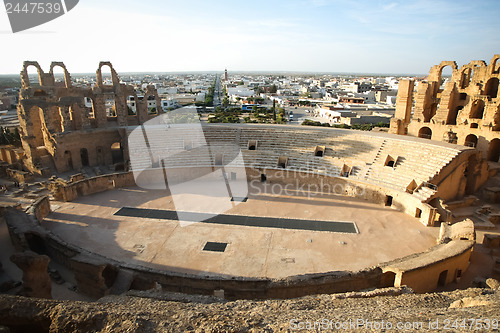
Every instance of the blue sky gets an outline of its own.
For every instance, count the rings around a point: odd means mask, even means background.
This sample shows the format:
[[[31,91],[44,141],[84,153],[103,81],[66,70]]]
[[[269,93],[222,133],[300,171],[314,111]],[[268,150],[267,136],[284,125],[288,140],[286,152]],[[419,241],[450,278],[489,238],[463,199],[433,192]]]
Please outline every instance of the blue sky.
[[[500,53],[500,1],[423,0],[391,1],[308,0],[266,1],[190,0],[182,1],[82,0],[74,9],[58,19],[25,32],[11,34],[6,12],[0,12],[0,37],[3,47],[0,65],[0,74],[19,73],[23,60],[37,60],[46,69],[52,60],[63,61],[71,72],[94,72],[100,60],[110,60],[118,72],[139,71],[182,71],[219,70],[274,71],[355,72],[386,73],[427,73],[431,66],[445,60],[455,60],[460,66],[472,60],[485,60],[489,63],[494,54]]]

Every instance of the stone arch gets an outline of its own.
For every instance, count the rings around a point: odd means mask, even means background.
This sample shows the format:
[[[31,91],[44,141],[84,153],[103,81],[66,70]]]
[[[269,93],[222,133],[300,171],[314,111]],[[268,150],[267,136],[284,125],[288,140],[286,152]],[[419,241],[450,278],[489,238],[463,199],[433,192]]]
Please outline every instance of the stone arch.
[[[432,130],[428,127],[423,127],[419,130],[418,137],[422,138],[431,139],[432,137]]]
[[[470,67],[465,67],[465,65],[461,72],[460,83],[460,88],[463,89],[467,88],[470,84],[473,76],[473,69]]]
[[[69,170],[73,170],[73,161],[71,151],[67,150],[64,153],[64,158],[66,162],[67,169]]]
[[[472,119],[482,119],[483,117],[485,105],[485,103],[483,100],[477,99],[479,100],[475,100],[472,104],[470,113],[469,118]]]
[[[23,64],[23,68],[20,74],[21,74],[22,88],[27,88],[31,86],[31,83],[29,77],[28,71],[28,67],[33,66],[37,69],[38,75],[38,83],[41,87],[42,85],[42,76],[44,72],[43,71],[37,61],[25,61]]]
[[[72,87],[71,78],[69,72],[68,72],[66,67],[63,62],[52,62],[50,66],[50,68],[49,72],[53,78],[55,84],[55,79],[54,68],[57,67],[61,68],[63,70],[64,74],[65,86],[66,88],[70,88]]]
[[[85,148],[81,148],[80,150],[80,154],[81,162],[82,166],[88,166],[90,165],[89,161],[89,157],[88,150]]]
[[[121,143],[119,142],[115,142],[111,145],[110,149],[111,149],[112,160],[112,164],[114,164],[123,163],[124,161],[123,149]]]
[[[103,82],[102,69],[103,66],[108,66],[110,69],[111,77],[112,81],[112,85],[115,86],[119,85],[119,79],[117,74],[112,65],[110,61],[106,61],[104,62],[100,62],[98,68],[96,72],[97,84],[99,86],[103,86]]]
[[[498,94],[499,86],[499,79],[495,77],[493,77],[488,80],[485,86],[484,92],[485,96],[486,94],[490,99],[497,98]]]
[[[439,64],[441,65],[433,66],[429,74],[428,81],[430,82],[434,81],[437,82],[437,90],[441,86],[441,82],[443,70],[445,67],[450,66],[452,70],[452,79],[454,75],[458,68],[458,67],[455,61],[443,61]]]
[[[440,68],[439,75],[438,86],[443,89],[446,82],[447,79],[448,81],[452,80],[454,72],[457,68],[449,64],[446,64]],[[443,76],[447,76],[449,75],[450,76],[445,79]]]
[[[472,147],[476,147],[477,145],[478,140],[477,136],[473,134],[469,134],[465,139],[464,145],[467,146]]]
[[[499,74],[500,72],[500,63],[497,67],[497,62],[500,58],[500,54],[495,54],[490,63],[490,74]]]
[[[84,105],[86,110],[86,114],[89,119],[94,119],[95,117],[94,101],[92,97],[86,96],[84,98]]]
[[[490,143],[488,153],[488,160],[491,161],[495,162],[499,162],[500,154],[500,139],[496,138],[490,141]]]

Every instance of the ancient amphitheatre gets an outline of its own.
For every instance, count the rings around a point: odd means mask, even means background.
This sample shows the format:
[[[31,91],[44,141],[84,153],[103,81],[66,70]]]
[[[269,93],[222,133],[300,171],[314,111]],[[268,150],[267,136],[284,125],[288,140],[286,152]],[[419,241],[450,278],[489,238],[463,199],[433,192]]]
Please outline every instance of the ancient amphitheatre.
[[[29,250],[49,257],[73,274],[78,292],[95,298],[128,291],[158,289],[192,294],[215,295],[230,299],[289,298],[313,294],[357,291],[375,288],[408,286],[416,292],[428,292],[460,280],[467,270],[476,238],[473,222],[453,213],[458,209],[477,209],[488,222],[496,223],[498,215],[493,208],[498,200],[498,187],[481,187],[497,174],[500,152],[499,54],[489,62],[475,61],[459,69],[454,62],[444,62],[432,68],[426,82],[420,82],[415,94],[413,81],[401,81],[396,111],[389,133],[309,128],[301,126],[177,124],[159,109],[156,115],[148,113],[147,100],[159,100],[156,90],[150,85],[143,100],[138,99],[132,87],[122,83],[110,62],[100,62],[97,72],[97,84],[92,88],[73,88],[70,75],[63,63],[52,63],[47,73],[35,62],[25,62],[21,72],[22,86],[18,110],[23,148],[21,152],[7,148],[2,149],[3,158],[23,167],[9,169],[12,176],[22,181],[33,174],[48,177],[60,173],[75,173],[70,182],[54,177],[45,183],[52,195],[38,197],[27,212],[9,208],[4,213],[12,242],[17,251]],[[183,225],[182,218],[164,218],[174,210],[192,214],[209,214],[212,219]],[[116,172],[88,178],[80,173],[80,169],[112,164]],[[66,87],[56,87],[53,72],[54,66],[63,67]],[[40,85],[31,85],[27,73],[28,66],[37,67]],[[101,72],[102,66],[110,66],[113,85],[104,85]],[[453,68],[452,78],[441,87],[441,71],[446,65]],[[135,96],[137,110],[135,116],[127,113],[126,98]],[[174,192],[173,187],[195,181],[195,185],[210,190],[201,193],[186,186]],[[110,116],[106,109],[106,99],[114,99],[115,114]],[[488,207],[473,195],[478,193],[491,199]],[[206,251],[209,242],[224,249]],[[218,187],[226,190],[215,195],[209,191]],[[351,225],[351,231],[342,230],[340,223]],[[491,247],[499,240],[490,234]],[[92,100],[90,108],[84,99]]]

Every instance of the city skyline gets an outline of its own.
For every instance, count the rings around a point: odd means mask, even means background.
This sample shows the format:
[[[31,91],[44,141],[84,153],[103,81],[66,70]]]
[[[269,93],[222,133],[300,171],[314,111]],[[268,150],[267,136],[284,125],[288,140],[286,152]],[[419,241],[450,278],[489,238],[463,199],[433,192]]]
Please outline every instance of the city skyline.
[[[207,71],[257,72],[363,73],[424,74],[433,66],[444,60],[454,60],[460,66],[473,60],[490,60],[493,55],[500,52],[500,23],[496,18],[500,12],[500,3],[493,1],[434,1],[422,0],[409,2],[392,1],[301,0],[268,2],[260,1],[237,3],[228,1],[204,2],[198,0],[187,3],[151,1],[139,3],[128,0],[99,3],[93,0],[78,3],[74,10],[51,22],[24,32],[11,34],[5,10],[0,15],[0,35],[4,45],[9,45],[0,62],[0,74],[18,74],[24,60],[37,60],[46,71],[51,61],[63,61],[72,73],[86,73],[104,59],[112,61],[118,73],[133,72],[184,72]]]

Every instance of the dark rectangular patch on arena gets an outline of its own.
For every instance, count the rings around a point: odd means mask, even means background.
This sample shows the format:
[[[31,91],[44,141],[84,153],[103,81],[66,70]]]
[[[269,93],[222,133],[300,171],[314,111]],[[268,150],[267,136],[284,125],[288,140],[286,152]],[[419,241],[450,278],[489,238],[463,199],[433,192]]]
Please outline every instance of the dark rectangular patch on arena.
[[[301,230],[347,233],[359,233],[354,222],[323,221],[282,218],[260,217],[250,216],[230,215],[222,214],[214,216],[210,214],[194,212],[180,212],[180,218],[176,211],[123,207],[114,214],[118,216],[136,217],[157,219],[172,220],[176,221],[179,220],[190,222],[196,222],[209,223],[223,225],[231,225],[255,227]]]
[[[238,202],[247,202],[248,198],[249,197],[233,197],[232,196],[231,201]]]
[[[227,246],[227,243],[213,242],[207,242],[202,250],[207,251],[220,252],[224,252]]]

